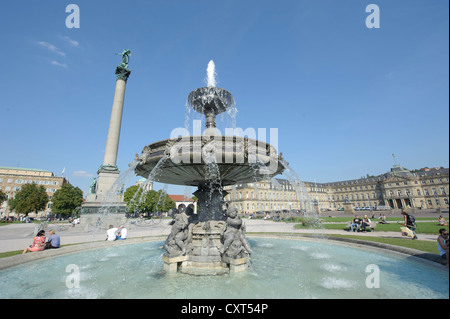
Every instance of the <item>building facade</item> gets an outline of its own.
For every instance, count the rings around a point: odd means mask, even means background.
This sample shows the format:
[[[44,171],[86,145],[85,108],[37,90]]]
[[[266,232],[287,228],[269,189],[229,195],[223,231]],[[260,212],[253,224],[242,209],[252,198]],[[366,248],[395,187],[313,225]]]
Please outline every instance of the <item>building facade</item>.
[[[7,216],[13,216],[17,217],[14,212],[11,212],[8,205],[8,200],[14,197],[24,184],[34,183],[38,185],[42,185],[46,190],[46,192],[49,197],[49,201],[44,211],[38,213],[38,216],[33,213],[29,213],[29,217],[44,217],[51,213],[51,208],[52,204],[51,200],[55,192],[68,182],[64,177],[57,177],[52,172],[39,169],[20,168],[12,167],[0,167],[0,191],[6,194],[7,199],[0,207],[0,217]]]
[[[277,211],[308,210],[313,206],[321,211],[330,210],[340,210],[344,208],[344,203],[350,202],[355,209],[396,209],[407,208],[428,209],[449,209],[449,168],[442,168],[424,169],[416,171],[410,171],[396,164],[389,172],[378,176],[335,182],[325,183],[305,182],[295,185],[284,179],[276,179],[254,183],[240,184],[224,188],[228,193],[225,197],[225,201],[236,205],[241,213],[250,213],[265,211]]]
[[[177,207],[178,209],[179,205],[183,205],[186,207],[193,203],[194,206],[194,212],[196,215],[197,211],[197,202],[193,199],[188,197],[184,195],[168,195],[175,204],[176,209]]]

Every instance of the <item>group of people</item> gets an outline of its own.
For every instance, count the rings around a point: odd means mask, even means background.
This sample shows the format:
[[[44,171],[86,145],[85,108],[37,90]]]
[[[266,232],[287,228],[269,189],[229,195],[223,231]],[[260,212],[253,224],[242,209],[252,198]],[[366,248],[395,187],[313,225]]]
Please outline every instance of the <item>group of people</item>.
[[[48,238],[46,242],[45,230],[40,230],[34,238],[33,243],[25,248],[22,253],[23,254],[29,252],[42,251],[46,249],[55,249],[60,247],[60,235],[56,234],[54,230],[50,230]]]
[[[106,237],[105,241],[125,240],[127,237],[128,232],[127,228],[123,225],[117,228],[116,229],[113,225],[109,225],[109,228],[106,233]]]
[[[354,219],[352,221],[350,225],[350,231],[356,232],[354,231],[360,231],[367,232],[367,227],[371,227],[371,221],[366,214],[365,216],[364,214],[364,218],[362,219],[359,218],[357,214]]]
[[[22,253],[23,254],[30,252],[42,251],[46,249],[55,249],[60,247],[60,237],[53,229],[49,231],[49,236],[46,242],[45,230],[40,230],[34,238],[33,243],[25,248]],[[107,234],[106,241],[122,240],[126,240],[128,232],[124,225],[116,228],[112,225],[110,225],[107,231],[106,236]]]

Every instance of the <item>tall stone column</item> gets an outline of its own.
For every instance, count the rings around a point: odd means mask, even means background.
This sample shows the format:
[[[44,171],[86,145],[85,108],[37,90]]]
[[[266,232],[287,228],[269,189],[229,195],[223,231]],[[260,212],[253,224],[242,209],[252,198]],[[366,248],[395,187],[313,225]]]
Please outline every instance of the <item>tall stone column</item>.
[[[127,68],[127,64],[123,63],[116,68],[116,73],[117,77],[112,109],[111,114],[110,121],[105,150],[104,160],[97,173],[98,173],[96,194],[98,199],[103,199],[106,194],[114,184],[120,172],[116,164],[118,151],[120,134],[125,92],[126,84],[131,71]]]
[[[120,172],[116,164],[117,159],[122,117],[126,84],[129,76],[131,72],[128,67],[129,56],[131,52],[125,49],[120,55],[122,56],[122,63],[116,69],[115,73],[117,77],[108,133],[103,163],[99,168],[97,172],[97,178],[92,181],[90,188],[89,194],[82,206],[82,218],[85,225],[86,229],[93,227],[93,225],[98,225],[103,223],[117,226],[125,221],[125,205],[118,191],[112,188],[118,177]],[[100,210],[107,207],[108,215]]]
[[[103,166],[116,166],[117,155],[118,151],[119,142],[122,116],[126,82],[122,79],[118,78],[116,82],[116,86],[115,91],[112,109],[109,127],[106,144]]]

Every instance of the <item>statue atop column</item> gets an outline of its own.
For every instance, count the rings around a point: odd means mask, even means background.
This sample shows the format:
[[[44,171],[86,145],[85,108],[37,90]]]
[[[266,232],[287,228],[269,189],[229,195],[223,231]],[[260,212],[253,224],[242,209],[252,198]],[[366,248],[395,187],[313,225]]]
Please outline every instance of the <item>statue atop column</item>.
[[[121,79],[125,81],[127,81],[128,78],[131,72],[132,71],[128,69],[128,64],[130,59],[131,51],[131,50],[124,49],[121,53],[116,53],[116,55],[120,55],[122,59],[121,65],[117,66],[115,74],[117,75],[117,79]]]

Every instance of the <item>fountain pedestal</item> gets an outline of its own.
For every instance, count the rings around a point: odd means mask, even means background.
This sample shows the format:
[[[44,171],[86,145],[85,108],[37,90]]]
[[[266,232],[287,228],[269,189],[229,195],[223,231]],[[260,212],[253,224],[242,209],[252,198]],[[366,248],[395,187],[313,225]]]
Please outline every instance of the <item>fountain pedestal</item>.
[[[181,264],[180,272],[190,274],[219,274],[228,273],[228,265],[222,261],[220,250],[223,246],[221,240],[224,231],[226,227],[225,221],[207,221],[205,222],[199,222],[191,227],[191,241],[189,244],[189,255],[187,260]]]
[[[229,192],[224,191],[221,185],[213,182],[200,185],[197,191],[193,193],[198,199],[197,207],[198,213],[198,220],[202,222],[214,220],[225,220],[226,217],[222,208],[224,203],[223,199]]]
[[[239,227],[230,222],[230,217],[225,221],[209,220],[205,222],[194,222],[190,223],[182,230],[180,230],[181,221],[185,219],[182,212],[175,217],[172,232],[165,244],[166,252],[163,258],[165,272],[179,272],[194,275],[216,275],[244,271],[247,269],[250,261],[249,257],[250,249],[245,240],[245,229],[241,229],[242,221],[236,216],[231,218],[238,221]],[[177,238],[183,242],[177,242]]]

